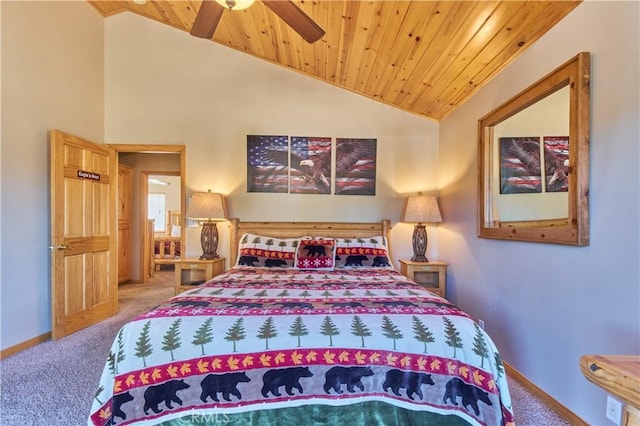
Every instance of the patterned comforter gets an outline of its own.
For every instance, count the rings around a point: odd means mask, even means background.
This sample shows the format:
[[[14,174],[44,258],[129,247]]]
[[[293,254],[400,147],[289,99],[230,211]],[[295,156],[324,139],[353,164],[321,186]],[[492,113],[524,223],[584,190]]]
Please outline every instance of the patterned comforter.
[[[125,325],[114,339],[88,419],[88,424],[155,424],[165,422],[179,424],[329,424],[336,418],[342,423],[397,424],[426,423],[500,425],[513,423],[510,397],[501,358],[491,339],[469,316],[443,298],[435,296],[392,269],[337,269],[333,271],[307,271],[288,268],[234,268],[197,288],[182,293]]]

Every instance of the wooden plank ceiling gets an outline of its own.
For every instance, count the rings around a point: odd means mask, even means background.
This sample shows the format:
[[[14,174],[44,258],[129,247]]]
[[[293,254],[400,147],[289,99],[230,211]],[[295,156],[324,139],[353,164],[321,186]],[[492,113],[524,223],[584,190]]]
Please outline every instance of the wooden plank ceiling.
[[[299,7],[325,30],[326,35],[314,44],[307,43],[259,0],[247,9],[230,11],[225,9],[212,41],[221,44],[412,113],[438,120],[445,118],[489,80],[578,5],[581,1],[382,1],[294,0]],[[131,12],[189,32],[202,1],[147,1],[143,4],[126,1],[99,1],[89,1],[104,17],[123,12]]]

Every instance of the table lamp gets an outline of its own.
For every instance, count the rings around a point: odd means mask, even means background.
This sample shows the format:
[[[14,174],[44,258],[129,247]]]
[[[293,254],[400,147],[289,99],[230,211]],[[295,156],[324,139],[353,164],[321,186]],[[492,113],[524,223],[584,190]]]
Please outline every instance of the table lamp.
[[[201,239],[201,244],[203,252],[199,259],[202,260],[208,260],[220,257],[217,253],[218,238],[218,234],[216,222],[227,220],[226,208],[223,196],[218,193],[212,193],[210,189],[208,192],[199,192],[193,193],[186,215],[190,219],[202,222]]]
[[[424,223],[435,223],[442,222],[442,219],[435,196],[426,196],[419,193],[417,196],[409,196],[406,201],[405,207],[402,219],[403,222],[416,223],[414,230],[412,239],[414,255],[411,260],[415,262],[425,263],[429,261],[425,256],[428,240],[426,229]]]

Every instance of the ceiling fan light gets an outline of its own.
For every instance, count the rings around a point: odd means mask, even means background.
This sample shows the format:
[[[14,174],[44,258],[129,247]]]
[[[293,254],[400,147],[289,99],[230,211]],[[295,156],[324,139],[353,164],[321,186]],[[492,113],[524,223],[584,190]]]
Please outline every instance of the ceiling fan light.
[[[247,8],[253,4],[255,0],[215,0],[217,3],[230,10],[241,10]]]

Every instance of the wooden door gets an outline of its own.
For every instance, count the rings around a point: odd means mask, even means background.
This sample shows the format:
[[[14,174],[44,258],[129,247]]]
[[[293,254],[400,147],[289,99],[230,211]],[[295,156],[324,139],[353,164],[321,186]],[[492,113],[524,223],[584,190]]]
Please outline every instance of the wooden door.
[[[117,210],[116,206],[117,184],[117,162],[115,150],[57,130],[51,130],[51,193],[52,311],[52,338],[57,339],[113,316],[117,311]]]
[[[131,242],[130,238],[131,234],[131,184],[133,169],[123,165],[119,165],[118,172],[118,283],[126,282],[130,279],[131,269]]]

